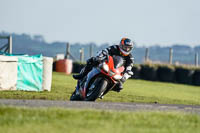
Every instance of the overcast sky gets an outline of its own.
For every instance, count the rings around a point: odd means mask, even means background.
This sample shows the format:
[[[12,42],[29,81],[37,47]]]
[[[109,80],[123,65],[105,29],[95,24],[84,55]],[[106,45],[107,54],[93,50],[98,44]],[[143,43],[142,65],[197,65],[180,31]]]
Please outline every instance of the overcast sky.
[[[0,32],[3,31],[20,34],[25,33],[32,35],[43,35],[46,41],[50,42],[57,41],[68,41],[72,43],[77,42],[83,43],[94,42],[98,44],[105,43],[116,43],[123,37],[128,37],[134,40],[139,45],[151,45],[155,44],[166,45],[170,45],[178,43],[181,44],[187,44],[191,46],[200,45],[200,0],[0,0]]]

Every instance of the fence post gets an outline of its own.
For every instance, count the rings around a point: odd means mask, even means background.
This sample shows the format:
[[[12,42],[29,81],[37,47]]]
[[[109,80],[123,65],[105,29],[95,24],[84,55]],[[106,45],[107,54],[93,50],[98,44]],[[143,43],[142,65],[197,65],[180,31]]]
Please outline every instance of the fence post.
[[[146,48],[145,55],[145,61],[146,63],[149,59],[149,48]]]
[[[66,52],[65,59],[69,59],[70,55],[70,44],[68,42],[66,45]]]
[[[196,53],[195,56],[195,66],[198,67],[198,53]]]
[[[80,51],[80,62],[83,63],[84,57],[84,48],[81,48]]]
[[[170,48],[169,55],[169,64],[172,64],[173,62],[173,50],[174,49]]]
[[[8,38],[8,45],[9,49],[8,47],[8,53],[11,54],[12,54],[12,37],[11,34]]]
[[[93,55],[92,51],[93,53],[93,47],[91,43],[90,48],[90,57],[94,56]]]

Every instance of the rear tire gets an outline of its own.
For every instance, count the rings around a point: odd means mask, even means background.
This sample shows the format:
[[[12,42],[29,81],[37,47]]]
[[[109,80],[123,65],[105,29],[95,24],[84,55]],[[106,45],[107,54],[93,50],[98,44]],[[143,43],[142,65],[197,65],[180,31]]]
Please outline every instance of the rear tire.
[[[101,77],[97,77],[99,78],[95,79],[94,83],[92,85],[96,86],[90,91],[88,89],[87,92],[86,96],[85,101],[94,101],[106,90],[108,83],[108,81]]]

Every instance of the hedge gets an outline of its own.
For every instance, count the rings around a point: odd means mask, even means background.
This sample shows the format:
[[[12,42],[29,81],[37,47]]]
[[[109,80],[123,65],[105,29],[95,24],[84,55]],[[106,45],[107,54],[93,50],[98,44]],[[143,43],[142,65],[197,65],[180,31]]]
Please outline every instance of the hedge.
[[[150,64],[136,64],[134,65],[132,70],[134,74],[131,78],[137,79],[141,79],[155,81],[169,82],[173,82],[185,84],[195,85],[200,86],[200,68],[198,67],[193,67],[187,66],[181,65],[183,66],[177,66],[165,64],[152,64],[148,63]],[[73,68],[72,72],[75,73],[79,73],[81,70],[85,65],[84,63],[77,62],[73,62]]]
[[[177,83],[190,84],[192,84],[193,80],[193,78],[194,70],[186,67],[179,66],[175,68],[177,69],[175,71],[176,78],[177,79],[175,79]]]
[[[142,64],[141,67],[141,78],[145,80],[151,80],[152,81],[157,80],[157,66],[150,64]]]
[[[175,70],[175,67],[170,65],[159,65],[157,71],[157,78],[159,81],[168,82],[174,82],[175,76],[175,72],[174,74]]]
[[[53,68],[52,66],[53,71],[56,71],[56,61],[53,62]]]
[[[86,64],[84,63],[77,62],[73,62],[73,66],[72,73],[79,73]]]
[[[200,86],[200,68],[199,70],[195,70],[193,77],[193,85],[197,85]]]
[[[141,72],[141,66],[137,64],[138,65],[134,65],[132,69],[132,70],[134,74],[131,78],[138,79],[142,78],[141,77],[140,70]]]

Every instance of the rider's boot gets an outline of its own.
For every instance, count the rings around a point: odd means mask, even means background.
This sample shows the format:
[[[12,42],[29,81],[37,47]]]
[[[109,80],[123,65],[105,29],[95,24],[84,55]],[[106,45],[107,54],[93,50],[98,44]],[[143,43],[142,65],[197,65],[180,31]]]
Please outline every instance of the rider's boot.
[[[73,78],[77,80],[79,80],[83,78],[84,76],[84,74],[80,73],[82,74],[74,75],[73,74]]]

